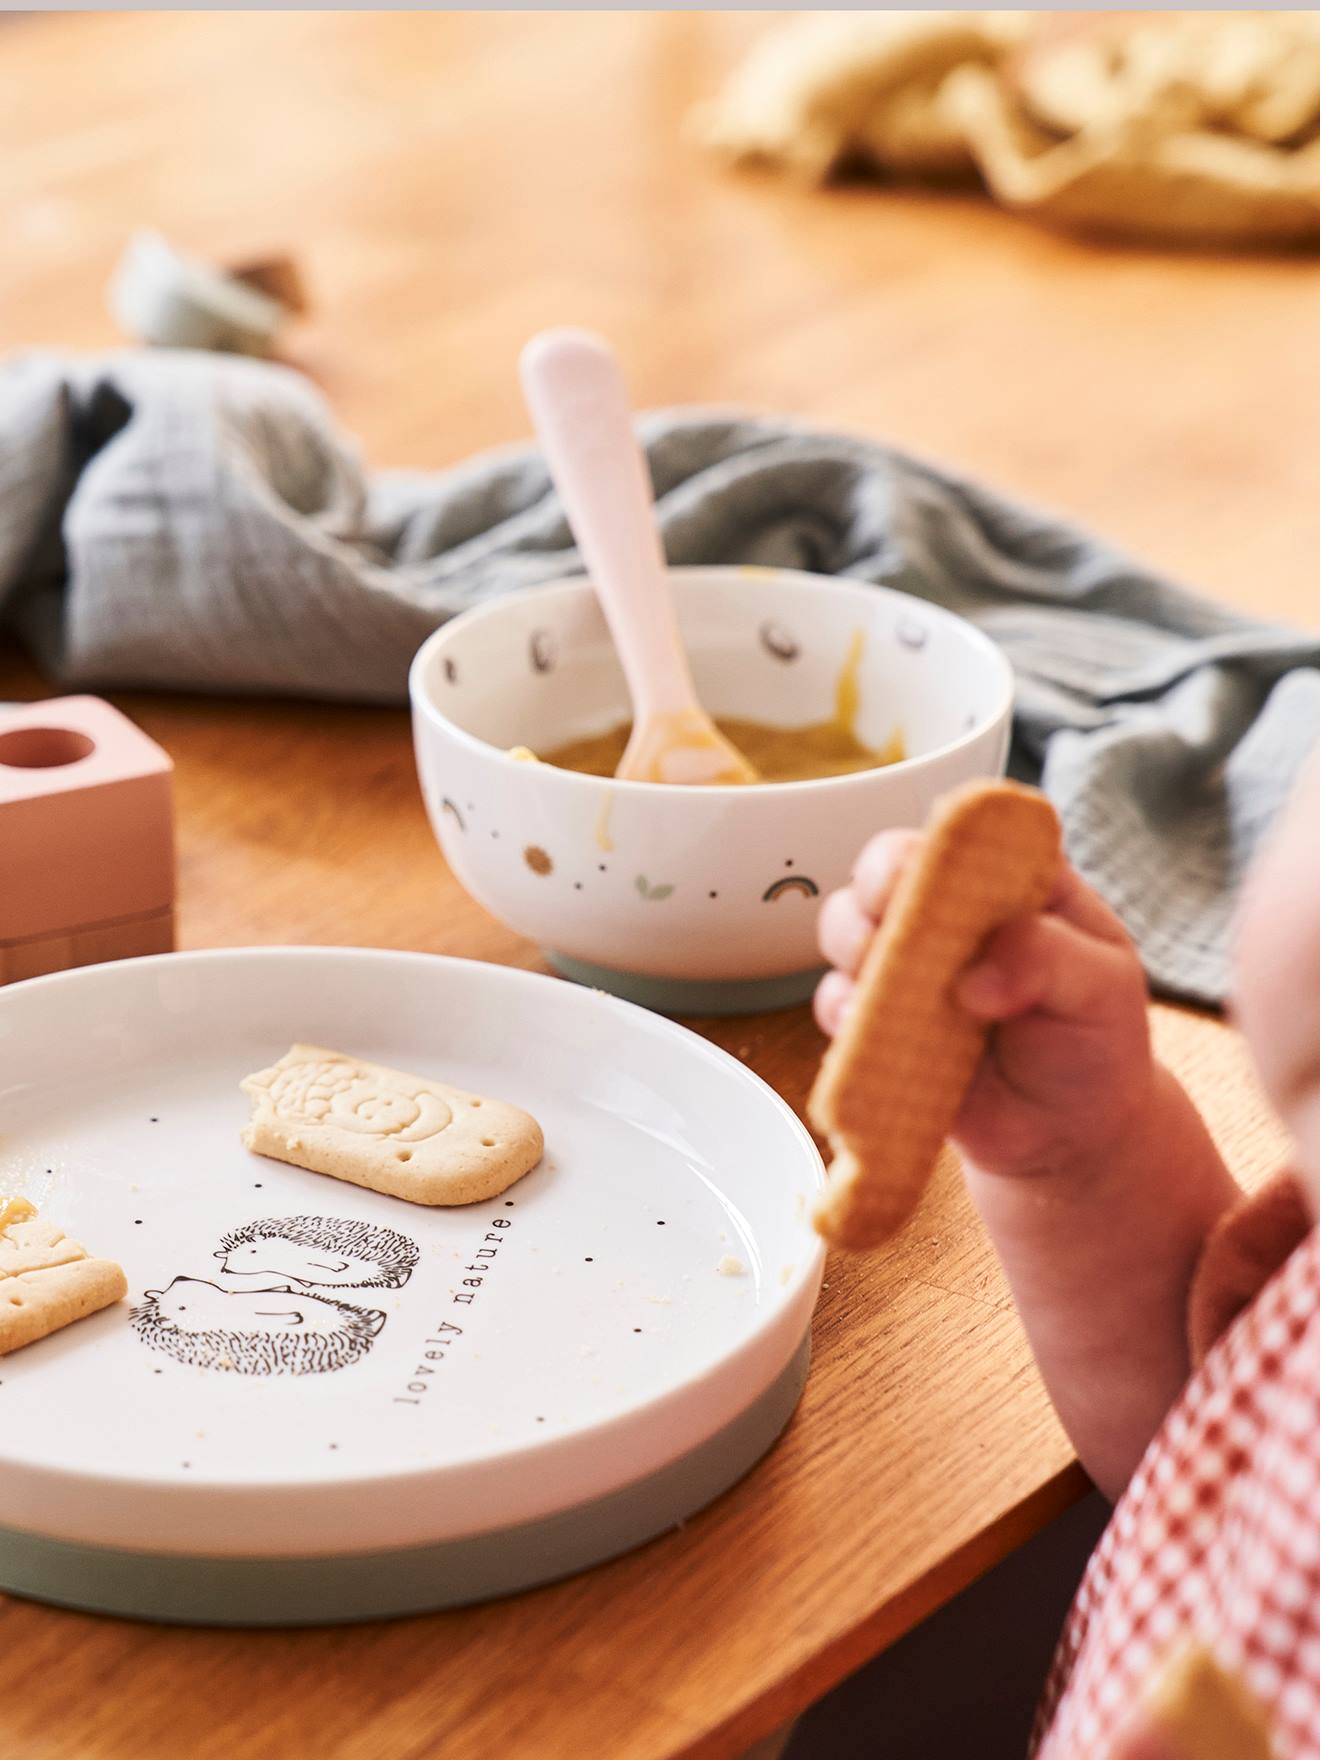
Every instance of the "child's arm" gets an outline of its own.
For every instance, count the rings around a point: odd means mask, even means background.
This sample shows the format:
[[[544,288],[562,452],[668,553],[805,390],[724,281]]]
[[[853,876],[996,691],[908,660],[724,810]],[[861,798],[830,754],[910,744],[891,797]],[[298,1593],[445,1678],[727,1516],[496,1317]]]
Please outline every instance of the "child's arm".
[[[1237,1011],[1268,1095],[1294,1138],[1298,1172],[1308,1192],[1313,1215],[1320,1207],[1320,748],[1318,744],[1248,881],[1237,936],[1235,988]]]
[[[1088,1472],[1108,1495],[1118,1494],[1187,1377],[1186,1306],[1190,1279],[1209,1229],[1239,1194],[1191,1101],[1171,1075],[1153,1061],[1149,1044],[1144,975],[1121,922],[1072,870],[1065,867],[1047,911],[1011,924],[994,936],[959,984],[962,1003],[996,1027],[954,1129],[971,1194],[996,1245],[1048,1390]],[[832,1032],[850,998],[851,981],[915,834],[884,834],[866,847],[849,888],[826,901],[821,922],[822,949],[838,969],[821,982],[817,1018]]]

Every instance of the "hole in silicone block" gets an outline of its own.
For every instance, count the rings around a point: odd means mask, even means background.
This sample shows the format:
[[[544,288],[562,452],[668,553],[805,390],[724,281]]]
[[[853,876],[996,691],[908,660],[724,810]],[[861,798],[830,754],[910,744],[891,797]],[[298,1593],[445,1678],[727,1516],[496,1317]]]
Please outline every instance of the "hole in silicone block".
[[[40,726],[15,729],[0,735],[0,765],[16,768],[52,768],[66,766],[87,757],[95,748],[95,742],[88,736],[72,729]]]

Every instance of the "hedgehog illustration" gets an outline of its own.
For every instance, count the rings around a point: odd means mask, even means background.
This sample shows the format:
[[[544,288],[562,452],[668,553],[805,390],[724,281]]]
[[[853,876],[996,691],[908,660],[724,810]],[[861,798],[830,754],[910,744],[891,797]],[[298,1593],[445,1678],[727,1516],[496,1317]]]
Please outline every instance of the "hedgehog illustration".
[[[141,1342],[189,1366],[254,1376],[314,1374],[346,1368],[364,1358],[386,1321],[385,1313],[286,1288],[227,1290],[201,1279],[177,1276],[165,1290],[147,1290],[144,1301],[131,1310],[130,1321]]]
[[[368,1288],[400,1288],[408,1281],[419,1260],[419,1250],[412,1240],[393,1229],[344,1218],[304,1215],[252,1221],[223,1236],[220,1249],[214,1254],[224,1275],[244,1278],[258,1276],[289,1280],[302,1285]]]

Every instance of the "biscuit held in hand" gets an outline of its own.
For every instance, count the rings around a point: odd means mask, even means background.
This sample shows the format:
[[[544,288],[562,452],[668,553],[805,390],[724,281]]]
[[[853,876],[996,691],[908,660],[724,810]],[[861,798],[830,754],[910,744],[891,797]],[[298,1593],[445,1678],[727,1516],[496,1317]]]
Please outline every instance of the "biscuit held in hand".
[[[242,1134],[242,1143],[252,1151],[389,1195],[424,1205],[463,1205],[487,1199],[505,1190],[537,1164],[544,1150],[541,1128],[529,1114],[511,1105],[314,1046],[297,1044],[273,1066],[246,1078],[240,1085],[253,1101],[252,1119]]]
[[[1058,876],[1062,844],[1057,817],[1044,795],[1010,782],[969,784],[938,802],[917,855],[903,874],[859,972],[852,1009],[824,1059],[808,1105],[812,1124],[832,1142],[830,1177],[812,1217],[818,1232],[838,1247],[872,1246],[899,1228],[920,1198],[985,1046],[988,1027],[961,1007],[952,996],[955,981],[990,934],[1011,919],[1043,908]]]
[[[54,1225],[38,1218],[32,1206],[22,1199],[0,1202],[0,1356],[16,1351],[122,1299],[128,1290],[124,1273],[115,1262],[89,1258],[84,1249]]]
[[[1113,1748],[1113,1760],[1272,1760],[1278,1751],[1272,1741],[1269,1718],[1240,1675],[1224,1668],[1206,1646],[1190,1642],[1174,1653],[1156,1678],[1153,1689],[1139,1702]]]

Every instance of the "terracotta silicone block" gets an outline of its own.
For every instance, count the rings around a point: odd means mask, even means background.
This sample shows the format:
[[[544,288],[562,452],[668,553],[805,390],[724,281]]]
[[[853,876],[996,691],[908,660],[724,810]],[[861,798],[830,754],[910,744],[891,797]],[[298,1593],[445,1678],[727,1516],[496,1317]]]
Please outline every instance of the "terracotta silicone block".
[[[101,961],[173,949],[174,859],[172,765],[166,753],[112,706],[93,697],[72,697],[0,709],[0,983]]]

